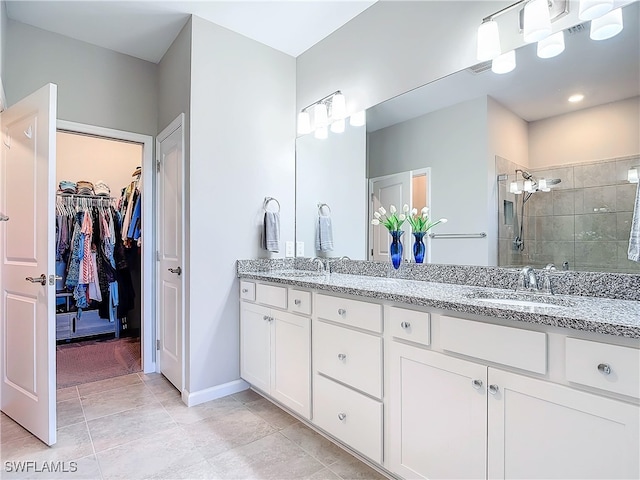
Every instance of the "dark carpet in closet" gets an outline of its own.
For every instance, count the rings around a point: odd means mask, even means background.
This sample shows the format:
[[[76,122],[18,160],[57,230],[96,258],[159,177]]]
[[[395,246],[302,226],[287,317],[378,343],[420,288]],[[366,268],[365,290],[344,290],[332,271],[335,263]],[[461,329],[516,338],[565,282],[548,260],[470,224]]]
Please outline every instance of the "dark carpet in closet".
[[[118,339],[97,339],[58,345],[57,350],[57,388],[62,388],[124,375],[141,371],[140,338],[120,338]]]

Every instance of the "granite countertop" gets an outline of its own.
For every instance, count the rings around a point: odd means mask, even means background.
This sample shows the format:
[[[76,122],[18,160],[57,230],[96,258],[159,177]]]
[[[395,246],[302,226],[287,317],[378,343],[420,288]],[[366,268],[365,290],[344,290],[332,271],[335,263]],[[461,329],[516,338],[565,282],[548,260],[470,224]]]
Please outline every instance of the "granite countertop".
[[[341,294],[357,295],[363,297],[429,307],[445,310],[507,319],[517,321],[579,330],[632,338],[640,338],[640,301],[600,298],[572,295],[547,295],[518,292],[513,290],[395,278],[388,278],[338,273],[320,274],[307,270],[291,270],[245,271],[237,273],[240,278],[266,281]],[[501,302],[508,299],[540,302],[546,305],[519,305]]]

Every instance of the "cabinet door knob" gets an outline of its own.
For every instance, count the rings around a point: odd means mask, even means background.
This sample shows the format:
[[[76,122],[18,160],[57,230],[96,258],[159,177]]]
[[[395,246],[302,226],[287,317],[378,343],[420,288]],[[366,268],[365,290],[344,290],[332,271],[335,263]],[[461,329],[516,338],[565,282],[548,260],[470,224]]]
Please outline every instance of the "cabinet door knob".
[[[263,316],[263,320],[267,321],[269,320],[269,316],[265,315]]]
[[[337,416],[340,421],[341,421],[345,420],[347,415],[345,414],[347,413],[339,412]]]
[[[242,289],[242,293],[248,293],[248,289],[244,288]]]
[[[403,321],[400,325],[403,329],[407,329],[410,328],[411,325],[410,322]]]
[[[299,299],[295,299],[294,302],[294,304],[298,306],[301,305],[301,300]]]
[[[597,366],[598,371],[605,375],[609,375],[611,373],[611,369],[610,365],[605,363],[602,363]]]
[[[338,310],[338,314],[340,315],[344,315],[346,314],[346,310],[341,308],[339,309]]]
[[[344,361],[346,358],[346,354],[340,353],[338,355],[338,359],[342,361]]]
[[[483,383],[482,380],[476,379],[475,379],[471,382],[474,389],[478,390],[482,387]]]
[[[492,384],[493,385],[489,385],[488,390],[490,394],[495,395],[499,392],[499,388],[498,385]]]

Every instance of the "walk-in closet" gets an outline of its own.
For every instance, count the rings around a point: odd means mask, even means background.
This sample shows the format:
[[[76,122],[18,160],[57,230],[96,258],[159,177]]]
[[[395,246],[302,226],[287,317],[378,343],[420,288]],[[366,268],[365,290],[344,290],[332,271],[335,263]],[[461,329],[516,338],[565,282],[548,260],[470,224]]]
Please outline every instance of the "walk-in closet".
[[[57,131],[56,182],[58,186],[56,197],[56,333],[57,387],[62,388],[141,371],[141,330],[142,274],[141,269],[142,203],[143,187],[142,183],[143,145],[135,143],[66,131]]]

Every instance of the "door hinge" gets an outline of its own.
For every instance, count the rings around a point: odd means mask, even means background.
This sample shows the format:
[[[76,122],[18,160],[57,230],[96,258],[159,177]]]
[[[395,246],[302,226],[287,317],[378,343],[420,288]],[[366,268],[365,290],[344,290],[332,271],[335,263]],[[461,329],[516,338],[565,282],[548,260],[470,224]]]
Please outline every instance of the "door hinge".
[[[160,253],[159,251],[156,251],[156,261],[160,261],[161,260]]]
[[[160,350],[161,346],[160,341],[160,339],[157,339],[156,342],[156,350]]]
[[[158,173],[160,172],[161,164],[160,160],[157,160],[156,163],[156,168]]]

